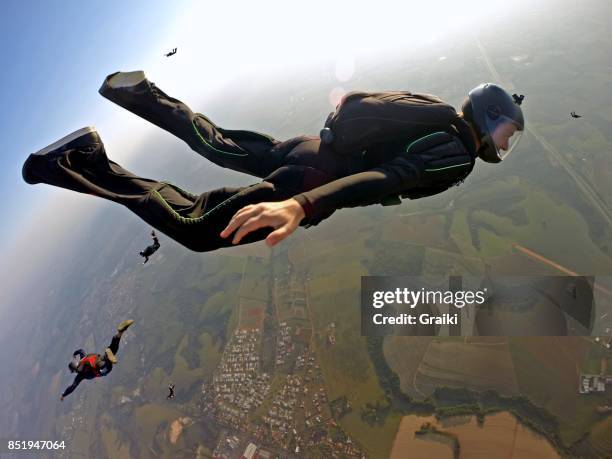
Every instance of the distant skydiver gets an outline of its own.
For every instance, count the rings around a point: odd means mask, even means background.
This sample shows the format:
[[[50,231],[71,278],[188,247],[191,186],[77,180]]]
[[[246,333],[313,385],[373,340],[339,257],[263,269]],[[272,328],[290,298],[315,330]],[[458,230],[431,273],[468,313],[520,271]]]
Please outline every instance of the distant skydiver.
[[[172,383],[171,382],[168,386],[169,394],[167,395],[167,399],[171,399],[175,397],[175,395],[174,391],[175,385]]]
[[[520,106],[521,105],[523,100],[524,100],[524,95],[511,94],[514,100],[515,103]]]
[[[382,93],[348,93],[326,123],[336,139],[331,144],[313,136],[300,136],[281,142],[258,132],[222,129],[200,113],[195,113],[184,103],[167,95],[145,77],[144,71],[113,73],[106,78],[99,91],[101,95],[180,138],[198,153],[218,165],[264,179],[252,185],[238,188],[220,188],[197,195],[166,182],[141,178],[108,159],[101,138],[93,127],[82,128],[28,157],[23,167],[22,176],[28,184],[44,183],[98,196],[124,205],[149,224],[191,250],[203,252],[264,239],[271,247],[294,232],[298,226],[312,226],[331,216],[337,209],[375,204],[391,205],[401,203],[400,197],[415,199],[437,194],[463,181],[472,171],[477,156],[489,163],[499,163],[513,150],[524,129],[522,109],[504,89],[492,83],[482,84],[470,91],[463,103],[461,114],[435,96],[404,92]],[[375,111],[382,107],[391,112],[381,116]],[[367,116],[360,112],[362,106],[366,106]]]
[[[150,256],[154,253],[159,249],[160,245],[158,238],[157,238],[154,229],[151,233],[151,236],[153,240],[153,244],[146,247],[144,251],[139,252],[140,256],[144,257],[145,258],[143,262],[143,264],[147,263]]]
[[[580,118],[583,116],[581,115],[577,115],[575,111],[573,111],[570,113],[573,118]]]
[[[176,54],[177,50],[177,48],[173,48],[172,51],[169,52],[164,55],[167,57],[169,57],[175,54]]]
[[[117,363],[116,353],[117,353],[120,339],[123,333],[134,321],[132,320],[124,320],[117,328],[118,332],[114,335],[108,348],[106,348],[104,355],[96,354],[87,354],[81,349],[76,350],[73,354],[73,361],[69,363],[68,367],[72,373],[76,373],[76,376],[72,384],[66,388],[60,398],[63,402],[64,398],[73,392],[83,379],[93,379],[99,377],[105,376],[111,372],[113,365]],[[77,356],[79,360],[76,360]]]

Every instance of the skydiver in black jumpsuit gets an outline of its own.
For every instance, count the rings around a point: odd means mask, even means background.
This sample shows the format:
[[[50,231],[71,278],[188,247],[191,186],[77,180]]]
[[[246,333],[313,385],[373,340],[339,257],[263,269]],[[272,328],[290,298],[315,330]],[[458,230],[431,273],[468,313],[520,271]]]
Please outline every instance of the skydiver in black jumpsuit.
[[[215,164],[264,179],[249,186],[237,188],[221,188],[195,195],[169,183],[136,176],[107,158],[103,143],[94,128],[84,128],[29,156],[23,167],[23,179],[30,184],[45,183],[109,199],[124,205],[150,225],[193,251],[206,251],[265,239],[268,245],[274,245],[289,235],[299,226],[313,226],[327,218],[337,209],[389,202],[389,198],[399,203],[399,195],[413,199],[438,193],[463,180],[472,170],[477,156],[488,162],[499,162],[509,147],[511,139],[524,128],[522,113],[507,92],[493,84],[481,85],[471,91],[459,114],[446,126],[428,126],[416,119],[419,136],[408,136],[400,142],[383,143],[353,156],[340,155],[315,136],[300,136],[282,142],[253,131],[223,129],[201,114],[193,112],[188,106],[166,94],[146,78],[143,71],[109,74],[99,91],[103,96],[182,139],[195,151]],[[454,146],[445,159],[446,167],[430,167],[437,159],[433,154],[406,154],[407,145],[441,129],[447,132]]]
[[[139,252],[140,256],[144,257],[144,259],[143,264],[147,263],[150,256],[154,253],[159,249],[160,245],[159,241],[155,233],[156,232],[152,230],[151,235],[153,242],[154,243],[146,247],[144,251]]]

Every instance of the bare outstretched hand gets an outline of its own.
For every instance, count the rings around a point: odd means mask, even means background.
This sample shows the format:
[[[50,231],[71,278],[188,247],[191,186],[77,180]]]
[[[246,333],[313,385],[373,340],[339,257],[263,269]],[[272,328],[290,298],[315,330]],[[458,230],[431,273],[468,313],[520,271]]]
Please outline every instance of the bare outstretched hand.
[[[232,244],[237,244],[248,234],[258,229],[266,227],[271,227],[276,229],[266,237],[266,244],[269,246],[274,246],[291,234],[296,230],[300,222],[305,216],[304,210],[301,206],[295,199],[292,198],[287,200],[278,202],[267,202],[246,206],[239,210],[232,218],[225,229],[220,234],[221,238],[226,238],[234,233]]]

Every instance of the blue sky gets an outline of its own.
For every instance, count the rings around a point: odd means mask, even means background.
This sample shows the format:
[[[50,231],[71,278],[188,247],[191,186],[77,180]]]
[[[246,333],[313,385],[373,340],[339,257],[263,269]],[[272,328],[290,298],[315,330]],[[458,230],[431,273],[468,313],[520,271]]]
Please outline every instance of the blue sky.
[[[0,41],[3,45],[3,70],[0,74],[0,95],[2,115],[0,119],[0,142],[4,166],[0,170],[0,191],[3,197],[1,206],[0,241],[10,242],[31,213],[46,200],[47,193],[25,184],[21,178],[21,166],[27,155],[75,129],[90,124],[99,116],[109,113],[97,91],[103,77],[128,62],[139,63],[153,51],[161,57],[164,49],[150,50],[149,45],[158,43],[173,20],[180,2],[162,2],[153,6],[151,2],[80,2],[10,1],[3,3],[3,11],[0,17]]]

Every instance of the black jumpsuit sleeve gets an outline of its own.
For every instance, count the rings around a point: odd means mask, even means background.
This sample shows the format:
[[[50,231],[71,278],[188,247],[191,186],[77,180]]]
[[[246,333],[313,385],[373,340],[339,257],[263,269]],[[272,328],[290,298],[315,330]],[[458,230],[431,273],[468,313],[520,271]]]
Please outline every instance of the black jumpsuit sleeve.
[[[72,384],[68,387],[67,387],[61,397],[65,397],[73,392],[80,383],[84,378],[81,374],[77,374]]]
[[[294,196],[304,210],[306,223],[321,221],[320,217],[330,215],[334,210],[345,207],[353,207],[377,203],[391,195],[397,195],[418,185],[423,175],[423,162],[417,154],[408,156],[398,156],[387,162],[373,169],[341,178],[306,192]]]

